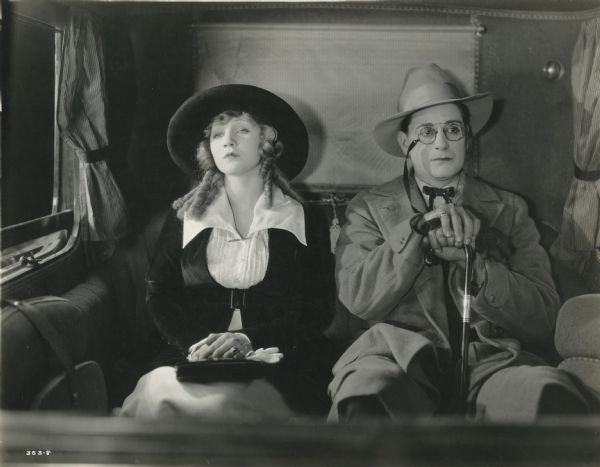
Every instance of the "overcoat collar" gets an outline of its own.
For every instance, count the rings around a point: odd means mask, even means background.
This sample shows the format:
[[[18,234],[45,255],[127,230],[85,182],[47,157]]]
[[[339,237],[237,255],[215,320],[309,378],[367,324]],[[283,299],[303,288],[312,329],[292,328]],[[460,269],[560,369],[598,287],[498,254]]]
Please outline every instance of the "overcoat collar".
[[[473,209],[480,219],[485,220],[488,226],[495,225],[500,215],[505,208],[505,205],[496,191],[489,185],[471,177],[467,177],[462,197],[457,199],[457,203],[467,207]]]
[[[495,190],[487,184],[465,174],[463,188],[458,194],[455,203],[471,208],[485,219],[489,225],[493,225],[504,208],[504,204]],[[387,183],[372,189],[371,193],[376,196],[372,203],[381,211],[384,220],[391,213],[405,214],[412,217],[412,209],[404,187],[402,177],[399,177]],[[420,211],[425,212],[425,203],[416,183],[411,176],[411,196],[414,206]]]

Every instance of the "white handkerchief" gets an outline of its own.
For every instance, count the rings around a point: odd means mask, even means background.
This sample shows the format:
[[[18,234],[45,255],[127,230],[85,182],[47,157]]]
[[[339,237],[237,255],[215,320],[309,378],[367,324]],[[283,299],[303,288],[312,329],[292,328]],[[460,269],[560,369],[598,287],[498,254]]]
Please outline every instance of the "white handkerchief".
[[[246,359],[249,360],[257,361],[271,364],[278,363],[283,357],[283,353],[280,353],[278,347],[266,348],[268,349],[260,348],[250,352],[246,355]]]

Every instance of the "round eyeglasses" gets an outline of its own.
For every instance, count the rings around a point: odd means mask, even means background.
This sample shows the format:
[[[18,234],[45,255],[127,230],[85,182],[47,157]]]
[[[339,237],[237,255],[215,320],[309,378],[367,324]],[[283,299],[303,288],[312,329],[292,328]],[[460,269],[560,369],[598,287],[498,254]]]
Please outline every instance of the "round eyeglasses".
[[[465,137],[465,128],[463,124],[458,122],[451,122],[443,125],[442,130],[445,137],[448,141],[458,141]],[[417,136],[420,142],[424,144],[433,144],[437,138],[438,130],[434,125],[425,125],[418,128]]]

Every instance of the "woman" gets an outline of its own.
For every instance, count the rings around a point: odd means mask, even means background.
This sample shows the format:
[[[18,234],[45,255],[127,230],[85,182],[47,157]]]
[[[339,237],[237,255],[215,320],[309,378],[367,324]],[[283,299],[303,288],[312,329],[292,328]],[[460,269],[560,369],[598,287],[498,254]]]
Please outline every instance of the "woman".
[[[243,358],[257,349],[277,347],[284,357],[265,378],[235,382],[185,383],[177,381],[175,367],[162,366],[143,376],[132,394],[125,400],[121,413],[130,416],[188,415],[240,419],[288,418],[299,412],[318,412],[324,410],[326,377],[319,378],[317,358],[322,341],[320,327],[325,317],[317,284],[308,282],[317,275],[310,270],[313,257],[307,245],[304,212],[287,180],[298,174],[307,159],[308,137],[302,121],[286,102],[264,89],[246,85],[224,85],[196,94],[182,105],[170,122],[167,138],[170,152],[175,162],[188,173],[200,172],[199,183],[188,193],[173,203],[174,210],[167,218],[148,275],[147,306],[168,347],[177,349],[171,363],[187,359],[191,361]]]

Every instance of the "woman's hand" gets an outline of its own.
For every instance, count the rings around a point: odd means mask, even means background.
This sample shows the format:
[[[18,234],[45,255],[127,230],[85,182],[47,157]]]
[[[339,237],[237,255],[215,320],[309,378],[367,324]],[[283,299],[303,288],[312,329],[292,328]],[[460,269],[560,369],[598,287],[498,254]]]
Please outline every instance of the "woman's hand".
[[[246,354],[253,350],[250,339],[243,333],[226,332],[224,333],[213,333],[190,347],[188,357],[188,361],[197,361],[211,359],[228,359],[232,358],[241,359],[245,358]]]

